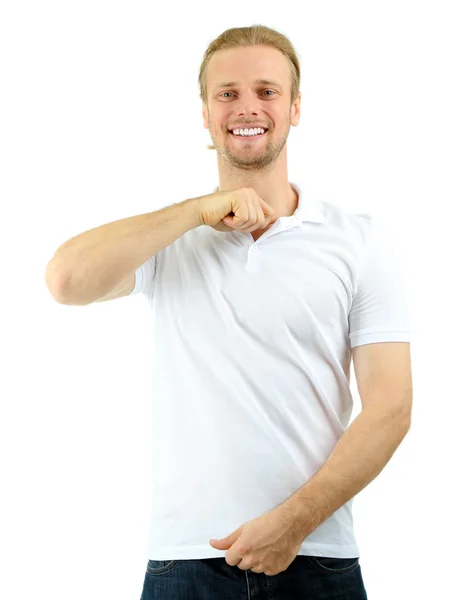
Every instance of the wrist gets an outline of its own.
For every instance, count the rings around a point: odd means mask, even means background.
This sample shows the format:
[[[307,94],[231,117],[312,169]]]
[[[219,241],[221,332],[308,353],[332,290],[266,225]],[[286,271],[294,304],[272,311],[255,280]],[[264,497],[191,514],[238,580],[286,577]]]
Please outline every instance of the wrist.
[[[182,209],[185,216],[186,214],[188,229],[190,230],[198,227],[204,225],[200,208],[200,200],[203,197],[191,198],[179,203],[179,205]]]

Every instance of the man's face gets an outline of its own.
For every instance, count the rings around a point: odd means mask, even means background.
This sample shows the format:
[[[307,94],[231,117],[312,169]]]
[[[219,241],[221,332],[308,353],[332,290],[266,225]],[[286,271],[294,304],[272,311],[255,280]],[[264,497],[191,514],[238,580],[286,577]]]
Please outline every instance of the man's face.
[[[275,48],[260,45],[219,51],[213,55],[207,67],[206,80],[208,105],[203,104],[204,127],[209,129],[213,144],[224,161],[238,168],[249,170],[259,170],[276,161],[286,143],[291,124],[295,126],[299,123],[301,93],[294,105],[290,106],[291,96],[291,77],[289,63],[283,54]],[[252,138],[237,136],[229,132],[233,129],[254,127],[256,124],[267,129],[266,133]],[[275,83],[259,83],[260,78]]]

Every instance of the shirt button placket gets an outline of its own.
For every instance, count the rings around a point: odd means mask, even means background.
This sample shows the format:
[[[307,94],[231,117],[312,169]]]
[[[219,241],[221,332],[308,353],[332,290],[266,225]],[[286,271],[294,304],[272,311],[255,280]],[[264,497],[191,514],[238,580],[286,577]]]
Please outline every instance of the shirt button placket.
[[[246,270],[251,273],[255,273],[260,271],[259,258],[259,248],[255,243],[249,247],[247,257]]]

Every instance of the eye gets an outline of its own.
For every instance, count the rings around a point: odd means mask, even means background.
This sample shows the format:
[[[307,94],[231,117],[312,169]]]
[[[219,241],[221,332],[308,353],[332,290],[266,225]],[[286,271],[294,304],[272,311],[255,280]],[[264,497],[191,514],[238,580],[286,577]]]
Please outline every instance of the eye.
[[[231,94],[234,92],[224,92],[220,94],[222,95],[220,96],[225,97],[224,94]],[[264,92],[272,92],[272,94],[274,94],[276,93],[272,90],[264,90]]]

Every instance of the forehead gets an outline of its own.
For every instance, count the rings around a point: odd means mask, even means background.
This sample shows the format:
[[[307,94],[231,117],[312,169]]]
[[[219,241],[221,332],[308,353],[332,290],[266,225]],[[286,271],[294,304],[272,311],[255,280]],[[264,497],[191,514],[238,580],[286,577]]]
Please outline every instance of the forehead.
[[[213,91],[226,84],[234,82],[238,85],[254,85],[267,82],[280,85],[284,91],[288,87],[290,79],[289,65],[285,56],[275,48],[263,46],[232,48],[216,52],[211,58],[207,66],[206,79],[207,89]]]

